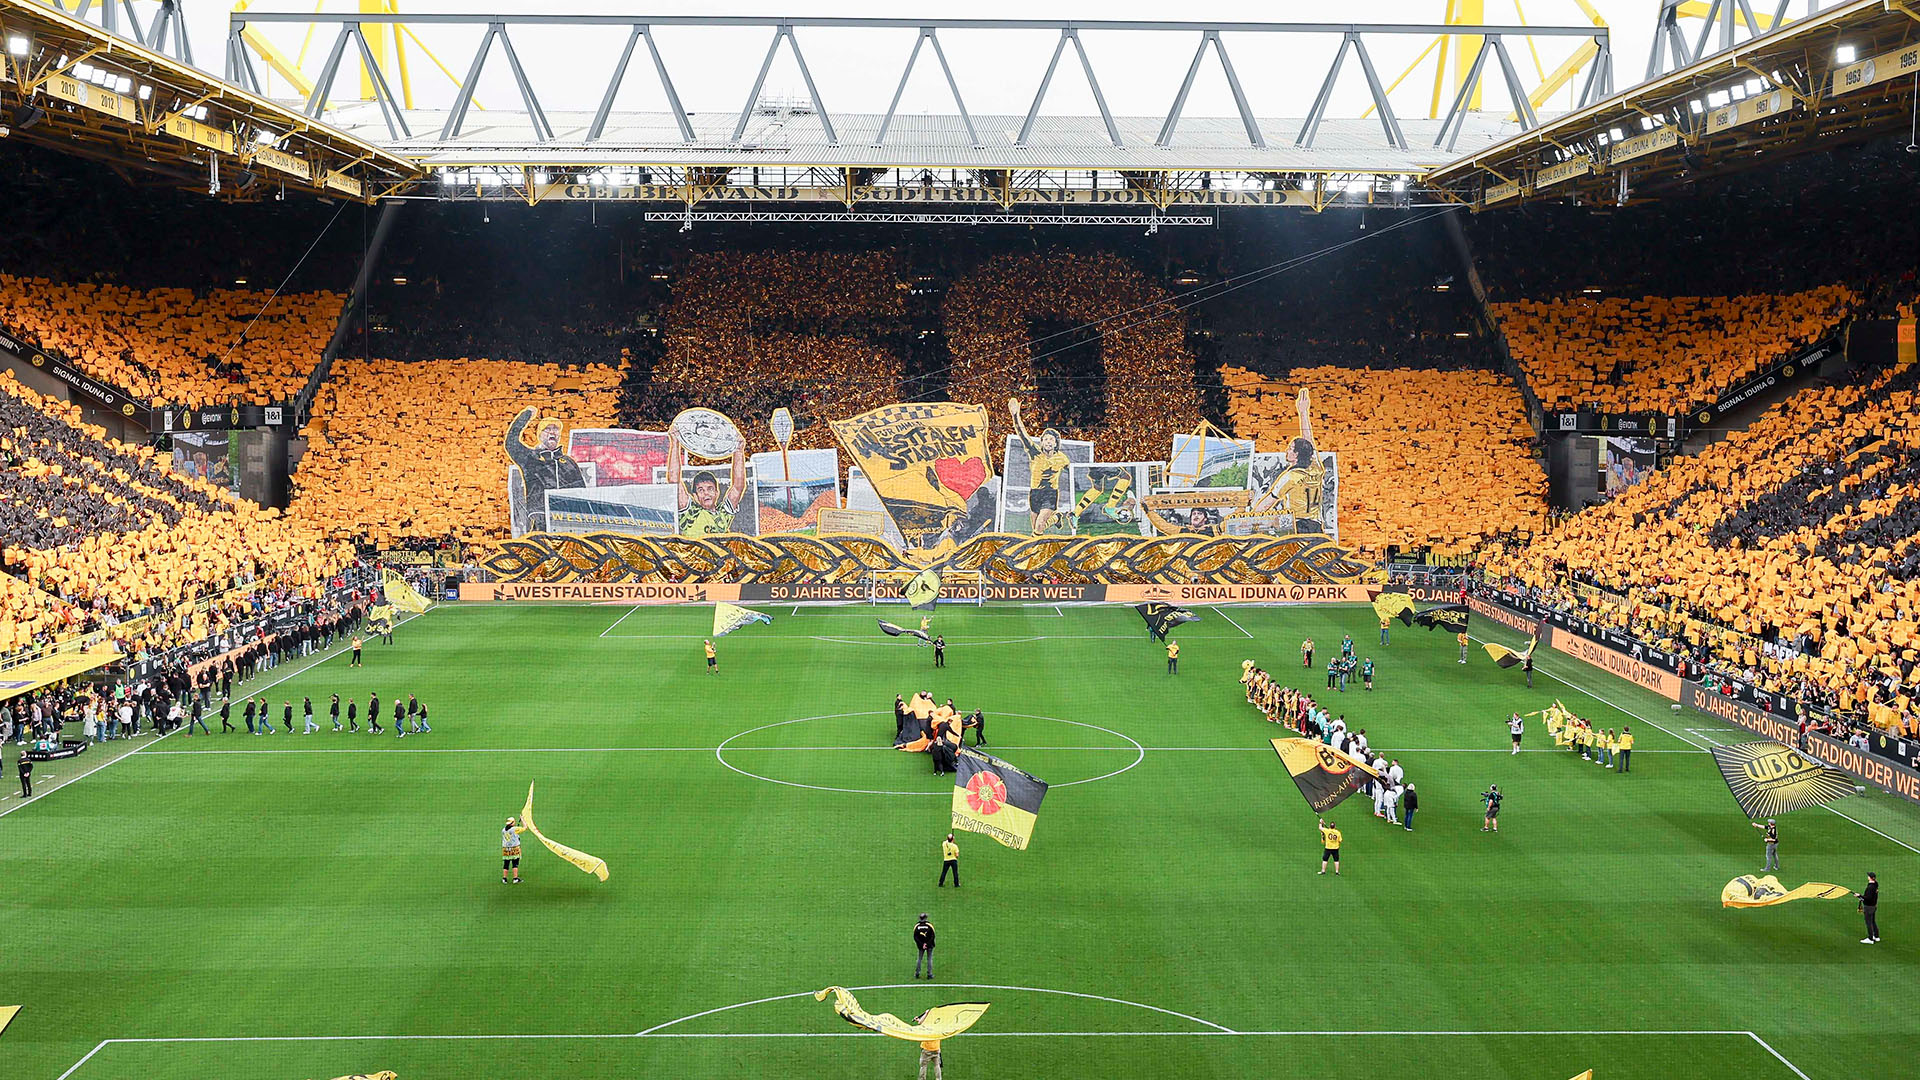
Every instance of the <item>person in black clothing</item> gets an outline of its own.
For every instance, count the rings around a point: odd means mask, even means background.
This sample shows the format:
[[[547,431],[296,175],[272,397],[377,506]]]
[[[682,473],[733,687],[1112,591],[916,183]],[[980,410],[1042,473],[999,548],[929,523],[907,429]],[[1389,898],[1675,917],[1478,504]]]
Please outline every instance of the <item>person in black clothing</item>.
[[[223,700],[219,713],[223,728],[223,733],[234,731],[235,727],[231,724],[230,717],[231,708],[230,700]]]
[[[966,728],[972,728],[975,732],[975,746],[985,745],[984,730],[984,715],[982,709],[976,709],[974,713],[963,721],[963,735]]]
[[[294,729],[293,722],[293,707],[289,699],[283,701],[283,725],[288,733],[293,733]]]
[[[244,713],[244,721],[247,729],[250,734],[258,734],[255,724],[255,707],[252,700],[248,699],[245,704]]]
[[[30,798],[32,794],[31,774],[33,769],[33,763],[23,752],[17,760],[17,766],[22,795],[23,799]],[[931,949],[931,930],[929,926],[928,948]],[[930,961],[930,951],[927,955]]]
[[[909,740],[907,734],[909,718],[910,714],[901,695],[896,695],[895,709],[896,729],[894,744],[897,746]]]
[[[1859,901],[1859,909],[1863,915],[1867,936],[1861,939],[1862,943],[1871,944],[1879,944],[1880,938],[1877,923],[1878,882],[1876,873],[1868,873],[1866,886],[1863,891],[1855,894]]]
[[[340,719],[340,703],[339,696],[336,692],[331,698],[329,713],[333,731],[337,732],[342,730]]]
[[[405,704],[396,698],[393,703],[393,724],[397,737],[402,737],[406,734],[405,713]]]
[[[370,695],[367,713],[369,721],[369,733],[377,735],[383,733],[384,729],[379,725],[379,699],[376,693]]]
[[[1531,689],[1533,685],[1533,659],[1530,652],[1524,657],[1522,666],[1525,674],[1527,688]]]
[[[933,642],[934,656],[934,663],[937,668],[944,667],[944,652],[945,644],[943,635],[935,637]]]
[[[936,939],[935,929],[930,925],[928,914],[922,913],[912,932],[913,939],[917,949],[916,972],[915,977],[919,978],[923,963],[926,973],[926,978],[933,979],[933,955]]]
[[[347,729],[349,733],[357,733],[359,729],[356,722],[357,712],[357,700],[353,699],[349,699],[346,712],[347,720]]]
[[[1410,783],[1406,786],[1402,799],[1401,806],[1403,814],[1402,819],[1405,831],[1413,831],[1412,822],[1415,812],[1418,808],[1418,797],[1414,785]]]
[[[205,723],[202,705],[196,700],[191,707],[186,727],[187,735],[191,738],[195,725],[199,726],[202,734],[210,734],[210,730]]]
[[[1482,831],[1498,833],[1498,817],[1503,797],[1496,785],[1490,785],[1489,790],[1481,794],[1481,799],[1486,807]]]

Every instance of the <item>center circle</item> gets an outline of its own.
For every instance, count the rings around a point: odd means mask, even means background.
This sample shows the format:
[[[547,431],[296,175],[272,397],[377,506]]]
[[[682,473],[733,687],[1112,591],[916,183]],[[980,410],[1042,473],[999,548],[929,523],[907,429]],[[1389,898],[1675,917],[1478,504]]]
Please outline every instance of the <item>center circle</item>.
[[[716,759],[725,767],[741,775],[774,784],[818,791],[893,796],[951,797],[951,786],[937,791],[907,791],[853,788],[804,783],[767,776],[739,767],[726,759],[725,751],[734,741],[757,732],[814,721],[858,717],[892,717],[892,712],[863,711],[837,714],[825,714],[780,721],[739,731],[723,740],[715,749]],[[1138,741],[1123,733],[1100,725],[1035,714],[996,713],[995,716],[1049,721],[1106,733],[1126,742],[1129,746],[1072,748],[1092,751],[1135,750],[1135,758],[1121,767],[1096,776],[1050,784],[1049,789],[1068,787],[1112,778],[1132,769],[1144,761],[1145,749]],[[808,747],[768,748],[768,750],[791,749],[807,753]],[[887,746],[875,746],[874,750],[893,750]]]

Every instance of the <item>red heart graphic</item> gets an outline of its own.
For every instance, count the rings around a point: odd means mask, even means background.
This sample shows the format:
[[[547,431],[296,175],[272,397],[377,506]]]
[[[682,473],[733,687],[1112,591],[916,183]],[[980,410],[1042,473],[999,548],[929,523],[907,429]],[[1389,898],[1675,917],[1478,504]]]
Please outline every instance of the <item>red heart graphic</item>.
[[[971,458],[964,459],[948,457],[937,459],[934,465],[936,474],[942,486],[958,495],[963,500],[968,499],[987,479],[987,471],[983,460]]]

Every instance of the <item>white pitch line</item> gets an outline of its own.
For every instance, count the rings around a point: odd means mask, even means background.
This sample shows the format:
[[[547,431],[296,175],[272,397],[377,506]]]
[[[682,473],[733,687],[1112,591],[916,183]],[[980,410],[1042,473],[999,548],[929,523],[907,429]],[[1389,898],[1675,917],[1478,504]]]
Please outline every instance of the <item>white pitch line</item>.
[[[1255,637],[1229,615],[1223,611],[1217,606],[1209,608],[1232,625],[1250,640]]]
[[[1746,1034],[1794,1073],[1801,1080],[1811,1080],[1806,1074],[1756,1033],[1750,1031]]]
[[[1693,739],[1679,734],[1592,691],[1578,685],[1558,675],[1539,669],[1550,678],[1606,704],[1621,712],[1697,747],[1702,745]],[[1920,854],[1920,849],[1904,841],[1900,840],[1837,809],[1829,804],[1820,804],[1827,810],[1907,850]],[[1689,732],[1709,729],[1697,729],[1687,728]],[[1730,731],[1736,729],[1713,729]],[[1475,636],[1474,640],[1485,641]],[[1703,747],[1702,752],[1711,752]],[[1710,738],[1709,742],[1718,742]]]
[[[612,630],[626,620],[626,619],[639,610],[639,605],[632,606],[612,624],[607,627],[600,633],[599,637],[604,638],[608,637]]]
[[[87,776],[148,750],[181,730],[177,728],[112,759],[69,779],[66,783],[48,789],[44,794],[48,795],[71,786]],[[336,644],[333,649],[299,671],[292,672],[264,685],[245,688],[249,694],[265,691],[305,672],[348,651],[340,644]],[[0,811],[0,818],[30,805],[37,805],[43,795],[37,795],[30,799],[23,799],[19,804]],[[416,613],[395,624],[396,627],[419,617]],[[165,754],[178,752],[161,752]]]

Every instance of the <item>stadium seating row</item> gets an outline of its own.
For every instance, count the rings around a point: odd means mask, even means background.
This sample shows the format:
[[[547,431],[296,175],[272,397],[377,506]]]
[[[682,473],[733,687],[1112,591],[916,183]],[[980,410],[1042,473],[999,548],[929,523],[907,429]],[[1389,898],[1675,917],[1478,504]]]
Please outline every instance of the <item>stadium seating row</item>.
[[[1826,337],[1852,308],[1857,296],[1844,285],[1829,285],[1797,293],[1720,297],[1586,298],[1497,302],[1489,305],[1533,391],[1548,409],[1596,406],[1603,411],[1683,413],[1694,404],[1712,400],[1784,358],[1794,349]]]
[[[201,296],[188,289],[168,288],[143,290],[104,284],[72,284],[0,274],[0,324],[45,348],[65,354],[84,371],[137,397],[157,404],[200,406],[239,401],[262,403],[289,401],[305,384],[337,324],[344,298],[335,292],[318,292],[276,296],[257,290],[220,289]]]
[[[351,551],[308,528],[205,483],[171,472],[169,459],[151,449],[110,442],[102,429],[81,422],[78,408],[39,394],[0,374],[0,449],[7,463],[0,476],[0,566],[34,589],[58,597],[77,610],[50,619],[50,603],[36,604],[17,588],[8,587],[8,609],[38,613],[30,626],[7,635],[12,646],[42,641],[64,630],[91,630],[219,595],[235,587],[266,583],[297,589],[322,581],[351,559]],[[213,628],[204,611],[155,621],[139,642],[142,647],[184,640]]]
[[[1529,448],[1533,435],[1520,394],[1510,379],[1488,371],[1384,370],[1320,367],[1295,369],[1284,383],[1233,367],[1221,370],[1235,433],[1264,447],[1280,446],[1298,432],[1295,396],[1303,387],[1310,392],[1315,442],[1340,454],[1340,516],[1342,545],[1380,557],[1388,546],[1426,546],[1441,554],[1466,554],[1493,536],[1529,536],[1546,525],[1546,476]]]
[[[576,369],[553,365],[471,359],[418,362],[337,360],[316,401],[314,416],[304,431],[309,445],[294,475],[293,517],[328,536],[355,539],[384,548],[413,537],[475,539],[506,536],[509,524],[503,435],[514,416],[529,405],[572,426],[607,426],[615,411],[619,369],[605,364]]]
[[[1672,465],[1604,504],[1567,519],[1531,545],[1493,554],[1484,561],[1488,578],[1560,593],[1590,608],[1602,621],[1634,626],[1668,645],[1684,645],[1760,685],[1891,722],[1905,707],[1890,699],[1920,656],[1920,412],[1920,370],[1910,365],[1862,383],[1806,390],[1774,407],[1746,430]],[[1570,584],[1588,582],[1628,598],[1623,604],[1576,598]]]

